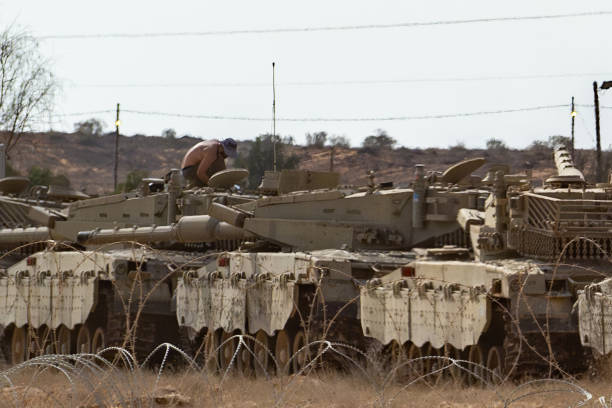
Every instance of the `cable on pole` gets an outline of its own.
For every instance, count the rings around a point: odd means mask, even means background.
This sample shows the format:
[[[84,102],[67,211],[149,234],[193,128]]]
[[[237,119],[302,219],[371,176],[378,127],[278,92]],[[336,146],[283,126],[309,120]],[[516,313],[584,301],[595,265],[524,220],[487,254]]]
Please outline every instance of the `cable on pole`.
[[[276,121],[293,122],[357,122],[380,121],[403,121],[414,120],[437,119],[455,118],[510,113],[568,108],[570,106],[567,104],[547,105],[507,109],[459,113],[404,116],[374,117],[333,118],[313,117],[309,118],[305,117],[299,118],[276,118]],[[205,115],[193,114],[171,113],[156,111],[150,111],[132,110],[126,109],[121,112],[142,115],[171,117],[197,119],[224,120],[247,121],[270,121],[269,117],[226,116],[222,115]]]
[[[83,112],[69,113],[65,113],[53,114],[52,116],[60,117],[81,116],[94,115],[110,113],[115,112],[114,110],[100,110],[96,111]]]
[[[404,22],[384,24],[347,25],[331,26],[323,26],[276,28],[221,30],[186,32],[115,33],[81,34],[63,34],[43,35],[36,37],[40,40],[93,39],[107,39],[111,38],[120,39],[154,38],[165,37],[184,37],[221,36],[256,34],[267,34],[313,32],[362,30],[406,28],[453,25],[459,25],[479,23],[530,21],[602,16],[612,15],[612,11],[605,10],[601,11],[555,14],[548,14],[525,16],[491,17],[466,19]]]
[[[463,77],[445,77],[437,78],[433,77],[394,79],[368,79],[346,80],[301,81],[276,82],[276,87],[291,86],[334,86],[357,85],[383,85],[425,83],[466,82],[513,80],[526,80],[549,79],[610,76],[612,73],[555,73],[551,74],[515,75],[499,75]],[[210,82],[208,83],[156,83],[94,84],[74,84],[70,86],[76,88],[179,88],[183,87],[187,88],[200,87],[268,87],[270,83],[258,82]]]

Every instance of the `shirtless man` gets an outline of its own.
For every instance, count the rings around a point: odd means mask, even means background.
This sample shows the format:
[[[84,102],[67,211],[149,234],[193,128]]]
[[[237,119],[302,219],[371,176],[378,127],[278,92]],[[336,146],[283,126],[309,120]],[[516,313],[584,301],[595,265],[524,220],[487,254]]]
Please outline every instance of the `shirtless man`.
[[[230,137],[222,141],[214,140],[210,140],[199,142],[188,151],[184,157],[181,164],[182,173],[186,180],[193,186],[201,187],[206,186],[211,176],[215,173],[225,169],[225,158],[230,157],[234,158],[237,154],[236,148],[237,144],[235,140]]]

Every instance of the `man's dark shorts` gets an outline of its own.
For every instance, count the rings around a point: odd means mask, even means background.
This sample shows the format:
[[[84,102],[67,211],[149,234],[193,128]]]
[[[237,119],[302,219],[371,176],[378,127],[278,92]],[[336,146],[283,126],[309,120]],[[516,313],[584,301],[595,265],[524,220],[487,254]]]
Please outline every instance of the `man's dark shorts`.
[[[206,185],[201,181],[197,175],[197,166],[195,165],[191,165],[193,166],[188,166],[182,169],[182,174],[185,179],[188,183],[189,184],[196,187],[202,187]]]

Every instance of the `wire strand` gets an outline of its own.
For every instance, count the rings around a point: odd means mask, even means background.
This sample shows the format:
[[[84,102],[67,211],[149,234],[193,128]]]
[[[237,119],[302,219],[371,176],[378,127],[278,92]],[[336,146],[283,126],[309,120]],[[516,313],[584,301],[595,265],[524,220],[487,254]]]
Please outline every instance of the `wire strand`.
[[[93,115],[109,113],[114,112],[113,110],[97,110],[99,111],[79,112],[71,113],[67,113],[53,114],[53,116],[59,117],[80,116]]]
[[[465,19],[394,23],[386,24],[376,24],[328,26],[258,29],[230,30],[215,30],[194,32],[126,33],[91,34],[58,34],[37,36],[39,40],[61,39],[87,39],[118,38],[125,39],[171,37],[181,37],[222,36],[256,34],[267,34],[313,32],[383,29],[406,28],[451,25],[458,25],[480,23],[526,21],[587,17],[612,15],[612,11],[593,11],[589,12],[538,15],[526,16],[493,17]]]
[[[333,86],[356,85],[375,85],[398,84],[423,83],[466,82],[510,80],[556,79],[560,78],[610,76],[612,73],[599,72],[601,73],[576,73],[554,74],[512,75],[479,76],[467,77],[448,77],[436,78],[434,77],[395,79],[335,80],[313,81],[293,81],[276,83],[276,86]],[[176,83],[106,84],[78,84],[68,85],[69,87],[80,88],[177,88],[186,87],[190,88],[195,87],[269,87],[270,83],[258,82],[221,82],[215,83],[212,82],[208,83]]]
[[[375,117],[351,118],[324,118],[320,117],[312,118],[277,118],[276,121],[293,122],[356,122],[379,121],[402,121],[432,119],[440,119],[464,117],[500,114],[564,108],[568,108],[569,104],[560,104],[558,105],[548,105],[498,110],[469,112],[465,113],[423,115],[407,116]],[[249,121],[269,121],[270,117],[223,116],[225,115],[204,115],[175,113],[171,113],[152,111],[128,110],[130,109],[121,112],[140,115],[159,116],[184,118],[199,119],[222,120]]]

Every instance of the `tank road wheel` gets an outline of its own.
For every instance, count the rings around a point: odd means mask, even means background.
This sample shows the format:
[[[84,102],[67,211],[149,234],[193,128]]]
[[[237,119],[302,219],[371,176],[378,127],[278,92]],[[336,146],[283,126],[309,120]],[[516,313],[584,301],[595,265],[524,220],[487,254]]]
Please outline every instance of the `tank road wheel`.
[[[56,332],[56,353],[66,355],[71,353],[71,333],[66,326],[62,325]]]
[[[450,366],[445,371],[455,383],[461,383],[465,374],[464,370],[457,365],[448,360],[446,360],[441,363],[445,366]],[[461,360],[461,353],[458,349],[451,345],[446,343],[444,347],[444,356],[451,359],[457,360]]]
[[[106,348],[105,337],[103,329],[99,326],[94,332],[92,337],[91,344],[91,349],[92,353],[97,353]]]
[[[294,338],[292,347],[293,353],[292,365],[293,373],[298,374],[309,364],[310,358],[309,347],[306,347],[306,339],[304,331],[305,330],[299,329]]]
[[[410,373],[410,363],[407,363],[407,358],[405,350],[396,340],[392,340],[390,347],[390,365],[389,369],[394,372],[394,379],[399,382],[403,382],[409,377]]]
[[[407,353],[408,362],[406,366],[409,374],[409,379],[414,380],[423,376],[425,367],[424,368],[424,363],[421,358],[422,356],[421,349],[415,345],[416,344],[411,343]]]
[[[220,338],[221,334],[219,330],[214,331],[209,331],[206,336],[205,343],[205,365],[207,369],[210,373],[216,373],[219,369],[219,352]]]
[[[37,329],[29,329],[27,332],[27,343],[29,346],[29,356],[33,357],[40,356],[53,353],[52,340],[52,335],[51,331],[48,327],[44,325]]]
[[[430,345],[429,344],[424,355],[432,358],[425,359],[425,373],[430,384],[435,385],[439,382],[444,372],[439,370],[445,366],[443,359],[437,358],[443,356],[443,350],[437,349]]]
[[[276,335],[275,352],[275,358],[277,365],[277,375],[280,376],[289,374],[289,361],[292,355],[291,351],[291,347],[292,343],[289,335],[286,330],[279,330]]]
[[[19,364],[25,361],[26,353],[26,331],[25,327],[14,327],[11,338],[10,357],[10,362],[14,365]]]
[[[79,353],[87,353],[87,354],[91,353],[91,339],[89,330],[86,325],[81,325],[78,331],[76,342],[76,352]]]
[[[265,378],[270,375],[270,354],[271,342],[269,337],[263,330],[259,330],[256,335],[255,339],[254,350],[254,362],[255,374],[257,378]]]
[[[39,355],[45,355],[53,353],[53,332],[48,326],[40,327],[39,334],[39,338],[38,349]]]
[[[242,339],[243,344],[239,344],[240,348],[238,352],[236,364],[238,371],[245,377],[251,377],[255,374],[253,358],[254,350],[254,343],[252,339],[245,336],[243,336]]]
[[[471,363],[468,368],[469,372],[467,375],[467,381],[468,385],[475,385],[479,384],[482,385],[483,373],[482,367],[484,363],[484,357],[482,349],[478,344],[469,347],[468,356],[468,361]]]
[[[499,385],[503,381],[504,367],[504,360],[505,356],[503,350],[500,346],[492,346],[488,353],[486,367],[492,372],[487,372],[486,378],[491,384],[495,385]]]
[[[38,348],[37,344],[38,338],[38,333],[35,328],[30,327],[26,326],[24,327],[25,333],[25,355],[24,360],[28,360],[33,357],[37,357]]]
[[[231,372],[232,366],[235,362],[234,359],[236,352],[237,342],[237,338],[232,338],[233,334],[227,332],[223,329],[221,336],[220,344],[221,344],[220,354],[219,357],[220,367],[224,374],[229,368]]]

